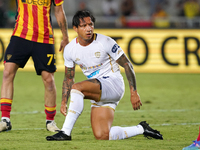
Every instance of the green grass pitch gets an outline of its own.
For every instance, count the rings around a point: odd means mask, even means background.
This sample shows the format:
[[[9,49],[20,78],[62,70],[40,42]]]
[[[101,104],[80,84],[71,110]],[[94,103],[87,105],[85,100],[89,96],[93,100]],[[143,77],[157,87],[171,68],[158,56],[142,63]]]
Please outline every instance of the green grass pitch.
[[[131,105],[128,84],[124,74],[123,74],[126,86],[126,91],[115,112],[115,116],[113,126],[129,126],[136,125],[141,121],[145,120],[154,128],[160,131],[163,135],[164,140],[147,139],[142,135],[136,136],[128,139],[115,141],[99,141],[94,139],[90,123],[90,102],[85,99],[84,106],[84,111],[78,119],[72,132],[72,141],[46,141],[45,137],[54,133],[46,131],[45,124],[44,101],[44,88],[41,77],[37,76],[35,72],[29,72],[19,71],[16,76],[15,82],[14,97],[12,107],[11,120],[13,128],[11,131],[0,133],[0,149],[4,150],[69,150],[129,150],[180,150],[184,147],[192,143],[198,136],[200,121],[200,74],[184,74],[140,73],[136,73],[138,91],[140,95],[143,105],[140,110],[136,111],[133,110]],[[61,100],[62,84],[64,73],[62,72],[55,73],[55,78],[57,89],[57,114],[55,118],[58,127],[62,127],[65,117],[59,112]],[[76,72],[76,82],[86,79],[81,72]],[[2,70],[0,73],[0,79],[2,79]]]

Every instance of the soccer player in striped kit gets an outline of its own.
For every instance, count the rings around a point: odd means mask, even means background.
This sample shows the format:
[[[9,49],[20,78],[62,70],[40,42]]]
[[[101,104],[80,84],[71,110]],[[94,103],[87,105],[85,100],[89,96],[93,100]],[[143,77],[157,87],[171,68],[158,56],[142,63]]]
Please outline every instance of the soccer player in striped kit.
[[[0,102],[1,106],[1,111],[0,132],[5,131],[11,130],[12,126],[11,127],[10,115],[13,98],[14,85],[13,84],[15,76],[17,72],[18,68],[23,68],[26,64],[29,58],[32,57],[37,75],[41,75],[44,84],[45,90],[45,94],[44,98],[45,102],[46,124],[47,130],[54,132],[59,130],[54,121],[54,118],[56,114],[56,88],[54,80],[54,72],[56,71],[55,60],[54,40],[53,31],[51,23],[51,6],[54,5],[55,11],[54,13],[63,36],[60,47],[59,52],[69,43],[68,36],[68,32],[67,21],[65,13],[63,9],[63,0],[16,0],[17,9],[15,26],[8,46],[4,58],[4,65],[3,78],[1,92],[1,98]]]

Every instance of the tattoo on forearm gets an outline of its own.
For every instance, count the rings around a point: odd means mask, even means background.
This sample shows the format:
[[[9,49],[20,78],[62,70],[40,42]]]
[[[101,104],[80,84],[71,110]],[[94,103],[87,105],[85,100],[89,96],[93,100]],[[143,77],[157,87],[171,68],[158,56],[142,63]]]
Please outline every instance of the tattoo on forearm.
[[[75,67],[71,68],[67,68],[65,74],[66,78],[73,79],[75,75]]]
[[[132,65],[126,56],[123,54],[117,61],[117,63],[125,69],[126,76],[129,83],[130,88],[134,88],[132,89],[136,90],[136,79],[134,70]]]
[[[65,77],[63,82],[62,91],[62,100],[65,100],[66,104],[68,100],[70,96],[70,94],[71,88],[74,83],[75,68],[75,67],[71,68],[67,68],[65,72]]]
[[[64,35],[64,36],[68,36],[68,31],[67,33],[68,28],[67,23],[65,19],[63,19],[63,21],[59,23],[59,26],[61,30]]]
[[[59,23],[59,26],[63,34],[64,33],[66,37],[67,35],[67,33],[68,27],[66,19],[63,19],[63,21]]]
[[[68,98],[69,100],[71,87],[73,85],[73,81],[68,81],[64,80],[63,82],[62,93],[62,99],[64,99],[67,104]]]
[[[127,69],[125,69],[125,74],[126,72],[127,79],[131,88],[132,86],[135,91],[136,89],[136,79],[135,74],[133,68],[131,64],[127,64],[131,67],[127,67]]]

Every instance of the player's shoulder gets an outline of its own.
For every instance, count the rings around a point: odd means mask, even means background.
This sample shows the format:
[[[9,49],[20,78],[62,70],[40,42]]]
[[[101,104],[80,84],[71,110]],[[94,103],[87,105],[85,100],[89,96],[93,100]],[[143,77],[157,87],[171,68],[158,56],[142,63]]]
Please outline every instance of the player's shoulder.
[[[102,34],[96,33],[95,32],[96,38],[96,40],[103,40],[110,39],[110,37]]]
[[[96,33],[95,33],[96,35],[96,41],[101,43],[104,44],[104,43],[114,40],[110,37],[102,34]]]
[[[77,43],[76,38],[75,38],[65,46],[64,50],[64,54],[67,55],[70,53],[71,53],[71,52],[76,45]]]
[[[65,49],[69,50],[73,48],[75,45],[76,47],[77,41],[75,37],[74,39],[65,46]]]
[[[72,47],[76,45],[77,43],[77,38],[75,38],[67,44],[66,47]]]

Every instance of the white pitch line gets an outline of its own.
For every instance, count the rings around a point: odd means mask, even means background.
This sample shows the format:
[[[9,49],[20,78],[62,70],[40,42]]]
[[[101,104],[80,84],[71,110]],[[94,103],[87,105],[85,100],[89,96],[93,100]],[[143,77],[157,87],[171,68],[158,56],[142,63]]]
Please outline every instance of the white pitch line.
[[[168,123],[165,123],[161,124],[151,124],[151,126],[171,126],[178,125],[182,126],[191,125],[200,125],[200,123],[170,123],[172,124]],[[11,129],[15,131],[22,130],[46,130],[46,128],[17,128],[15,129]],[[91,128],[91,126],[83,126],[81,127],[73,127],[76,128]],[[123,127],[127,127],[129,125],[120,125]]]
[[[196,110],[192,109],[171,109],[167,110],[136,110],[138,111],[130,110],[126,111],[128,110],[116,110],[115,113],[122,113],[135,112],[133,113],[137,112],[139,113],[148,112],[180,112],[195,111],[200,111],[200,109],[194,109]],[[35,114],[42,113],[42,114],[46,112],[42,111],[39,111],[35,110],[36,111],[24,112],[11,112],[11,114]],[[92,111],[86,110],[83,112],[90,112]],[[58,110],[57,113],[60,113]]]
[[[17,128],[15,129],[11,129],[16,131],[17,130],[46,130],[46,128]],[[82,128],[92,128],[89,126],[82,126],[84,127],[79,127]],[[73,127],[76,128],[78,127]]]
[[[11,114],[33,114],[42,113],[46,113],[44,112],[38,111],[34,110],[36,111],[24,112],[11,112]],[[57,113],[59,113],[58,111]]]

